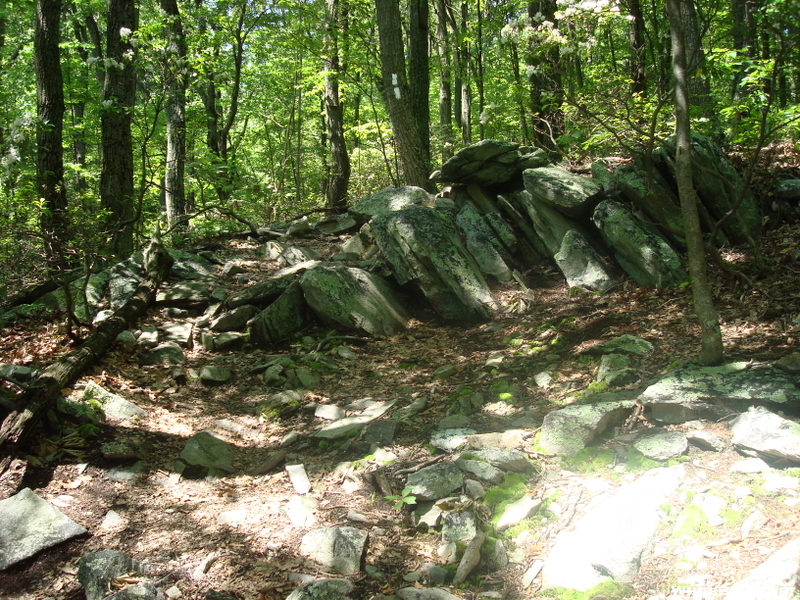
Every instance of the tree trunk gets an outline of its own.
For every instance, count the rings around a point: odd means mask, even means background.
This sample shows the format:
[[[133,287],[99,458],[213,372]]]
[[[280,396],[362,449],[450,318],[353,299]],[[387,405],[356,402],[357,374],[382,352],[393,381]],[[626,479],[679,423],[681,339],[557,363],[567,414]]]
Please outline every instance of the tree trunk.
[[[102,152],[100,182],[101,205],[109,212],[106,225],[107,232],[111,237],[110,252],[119,259],[127,258],[133,251],[134,215],[134,172],[133,145],[131,128],[136,88],[136,75],[134,65],[134,51],[131,38],[137,26],[136,0],[108,0],[107,9],[106,57],[107,61],[101,118],[101,144]]]
[[[331,169],[326,187],[326,205],[328,209],[338,212],[347,209],[347,198],[351,167],[344,134],[344,118],[339,92],[340,58],[338,39],[342,20],[340,14],[339,0],[327,0],[327,17],[325,41],[325,63],[324,67],[325,77],[324,102],[327,135],[332,161]]]
[[[430,169],[425,150],[416,121],[412,113],[411,100],[406,79],[405,62],[401,32],[401,24],[398,0],[375,0],[379,32],[382,81],[385,92],[389,115],[398,153],[402,162],[406,184],[418,186],[432,192],[435,188],[429,179]]]
[[[529,49],[527,63],[529,72],[530,96],[531,109],[533,116],[534,134],[537,145],[555,152],[559,151],[557,140],[563,132],[563,89],[561,76],[558,71],[559,49],[549,50],[544,53],[532,43]],[[528,3],[528,16],[531,23],[537,23],[544,19],[557,25],[555,17],[556,7],[555,0],[536,0]]]
[[[35,63],[37,94],[37,149],[36,156],[37,178],[37,196],[44,201],[43,212],[40,218],[40,225],[44,238],[47,257],[51,269],[57,269],[65,259],[65,245],[68,239],[67,198],[64,178],[63,149],[62,143],[65,106],[59,48],[61,0],[36,0]]]
[[[686,58],[687,80],[689,100],[693,106],[707,106],[711,99],[709,79],[704,74],[706,60],[701,37],[694,0],[679,0],[679,7],[684,39]]]
[[[69,385],[106,353],[120,332],[131,326],[145,311],[154,300],[156,291],[173,262],[171,258],[155,237],[145,253],[146,276],[129,300],[108,319],[102,322],[86,342],[47,368],[35,382],[32,388],[25,393],[17,404],[18,408],[7,416],[0,426],[0,445],[4,455],[0,462],[0,475],[5,470],[13,454],[31,433],[58,396],[61,389]]]
[[[409,89],[412,114],[415,120],[425,155],[425,162],[430,166],[430,103],[429,99],[430,91],[429,28],[429,14],[427,0],[409,0],[409,9],[410,13],[409,24]]]
[[[704,365],[720,364],[723,359],[723,344],[718,315],[715,308],[708,279],[704,245],[698,212],[698,201],[692,179],[692,167],[690,133],[689,96],[685,49],[679,0],[667,0],[667,8],[671,30],[673,71],[675,80],[676,150],[675,166],[678,189],[681,205],[687,247],[689,271],[695,312],[701,327],[701,346],[699,362]]]
[[[453,154],[453,124],[452,120],[453,108],[452,92],[453,88],[452,79],[452,56],[445,0],[436,0],[437,30],[436,36],[438,48],[440,67],[439,90],[439,136],[442,147],[442,161],[449,159]]]
[[[177,1],[173,0],[160,0],[162,10],[165,14],[165,24],[164,33],[166,40],[165,85],[167,94],[166,101],[166,150],[164,188],[164,201],[168,227],[184,232],[189,224],[185,221],[186,209],[184,176],[186,160],[186,124],[185,115],[187,76],[187,67],[186,63],[187,49],[186,41]]]
[[[640,0],[629,0],[629,12],[631,17],[630,28],[631,62],[631,89],[633,93],[645,93],[647,89],[645,63],[645,54],[646,50],[645,41],[645,23],[642,11]]]

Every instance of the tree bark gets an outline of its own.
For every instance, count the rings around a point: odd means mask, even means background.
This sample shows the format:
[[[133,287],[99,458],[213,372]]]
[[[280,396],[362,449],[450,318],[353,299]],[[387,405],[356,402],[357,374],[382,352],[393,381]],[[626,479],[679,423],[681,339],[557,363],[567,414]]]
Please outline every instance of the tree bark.
[[[109,318],[101,323],[85,343],[47,368],[16,404],[18,408],[7,416],[0,426],[0,447],[4,455],[0,460],[0,475],[5,470],[13,454],[28,437],[59,395],[61,389],[72,383],[80,374],[104,355],[121,332],[132,325],[143,314],[154,299],[156,291],[172,264],[172,258],[161,245],[156,235],[146,251],[144,263],[146,275],[129,300]]]
[[[166,103],[166,147],[164,191],[165,210],[169,229],[174,228],[178,231],[186,231],[188,224],[185,220],[186,211],[185,188],[184,180],[186,157],[186,122],[185,115],[187,76],[187,44],[178,6],[177,0],[161,0],[161,7],[165,14],[166,59],[165,70],[165,82],[167,94]]]
[[[326,187],[326,205],[328,209],[339,212],[346,209],[351,166],[344,133],[344,117],[339,91],[340,60],[339,43],[339,30],[342,23],[339,0],[327,0],[327,17],[325,41],[325,63],[324,67],[325,77],[324,100],[327,136],[332,160],[331,170]]]
[[[379,32],[382,81],[386,95],[386,100],[397,151],[402,162],[406,184],[418,186],[432,192],[435,188],[429,178],[430,168],[426,158],[425,146],[422,141],[416,121],[412,113],[410,93],[406,78],[405,62],[402,39],[400,13],[398,0],[375,0]]]
[[[67,197],[64,176],[63,151],[63,120],[65,109],[62,72],[59,52],[61,0],[37,0],[36,7],[35,46],[35,64],[37,95],[37,113],[38,117],[36,162],[37,174],[37,196],[43,200],[43,210],[40,220],[40,226],[45,242],[47,257],[51,270],[63,263],[65,246],[68,240]]]
[[[427,0],[409,0],[409,86],[411,110],[415,120],[425,155],[425,161],[430,167],[430,103],[429,99],[430,91],[429,13]]]
[[[645,41],[645,22],[641,6],[640,0],[628,0],[628,7],[631,18],[630,27],[631,62],[631,88],[634,93],[645,93],[647,89],[646,73],[645,66],[645,54],[646,50]]]
[[[452,91],[453,87],[452,80],[452,55],[450,39],[448,28],[447,11],[445,0],[436,0],[437,29],[436,37],[437,41],[440,67],[439,88],[439,136],[442,147],[442,161],[449,159],[453,154],[453,123],[452,119],[453,109]]]
[[[107,231],[111,237],[111,253],[119,259],[127,258],[133,251],[134,215],[134,174],[133,143],[131,129],[136,87],[136,75],[134,65],[134,51],[131,39],[137,25],[136,0],[108,0],[107,11],[106,57],[107,61],[101,122],[101,143],[102,151],[100,185],[101,204],[108,212]]]
[[[698,212],[698,202],[692,179],[692,167],[690,133],[689,95],[685,48],[679,0],[667,0],[667,10],[669,18],[672,42],[672,60],[675,83],[676,143],[676,177],[684,225],[694,309],[701,328],[701,346],[699,362],[704,365],[720,364],[723,359],[723,344],[718,315],[714,306],[711,290],[708,280],[705,250]]]

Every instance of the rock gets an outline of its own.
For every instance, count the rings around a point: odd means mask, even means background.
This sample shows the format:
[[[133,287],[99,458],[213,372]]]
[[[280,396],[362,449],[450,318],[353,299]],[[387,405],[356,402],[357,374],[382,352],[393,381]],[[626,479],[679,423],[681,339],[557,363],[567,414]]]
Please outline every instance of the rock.
[[[534,469],[523,453],[509,448],[488,446],[482,449],[475,450],[470,452],[471,455],[496,467],[504,471],[524,473]],[[471,445],[472,440],[468,440]]]
[[[613,387],[623,386],[638,382],[640,378],[637,372],[633,369],[629,367],[630,361],[630,356],[623,354],[608,354],[601,357],[600,364],[596,380],[599,382],[604,382]]]
[[[760,473],[770,471],[771,467],[766,462],[759,458],[750,458],[738,461],[730,467],[729,472],[734,473]]]
[[[393,419],[384,419],[371,422],[366,427],[364,433],[364,441],[381,445],[391,445],[394,440],[396,430],[400,421]]]
[[[475,430],[467,428],[458,428],[456,429],[448,429],[435,432],[432,436],[430,442],[434,447],[451,452],[467,444],[467,440],[468,436],[478,433]]]
[[[651,222],[657,223],[669,238],[683,247],[685,244],[683,222],[679,200],[672,190],[660,183],[661,178],[654,171],[652,184],[648,184],[647,172],[635,165],[623,165],[615,170],[613,175],[615,184],[627,199],[643,211]]]
[[[93,400],[99,402],[106,417],[112,420],[139,419],[144,418],[148,412],[122,397],[112,393],[104,389],[93,381],[88,381],[85,387],[81,400],[88,403]]]
[[[311,491],[312,486],[305,469],[304,465],[300,464],[293,465],[286,465],[285,468],[294,489],[297,494],[301,495],[306,494]]]
[[[336,439],[350,435],[352,432],[357,431],[379,418],[395,404],[397,399],[381,402],[364,410],[359,414],[339,419],[329,424],[324,426],[314,433],[314,437],[329,439]]]
[[[580,404],[574,404],[546,414],[541,427],[540,446],[547,452],[572,455],[611,428],[619,424],[629,416],[635,404],[635,400],[622,395],[612,394],[600,394],[594,397],[594,401]]]
[[[354,218],[348,214],[341,214],[339,215],[329,215],[322,218],[314,224],[314,228],[321,233],[330,235],[334,235],[353,231],[358,228],[358,224]]]
[[[723,600],[790,600],[796,597],[796,592],[800,570],[800,538],[796,538],[783,546],[760,565],[751,571],[748,575],[731,586]]]
[[[262,255],[269,260],[276,261],[279,265],[286,266],[295,266],[306,263],[310,261],[315,261],[320,258],[319,254],[311,248],[307,248],[295,246],[288,246],[276,241],[269,241],[260,250]]]
[[[200,381],[205,385],[221,385],[230,382],[233,378],[233,373],[230,368],[218,366],[204,366],[200,372]]]
[[[592,220],[601,232],[606,243],[613,249],[615,258],[621,267],[641,286],[660,288],[669,288],[676,287],[685,282],[688,277],[676,252],[662,239],[646,229],[620,204],[613,201],[605,200],[596,207]]]
[[[525,188],[533,197],[546,204],[573,218],[582,218],[590,215],[597,203],[602,190],[601,184],[593,179],[574,174],[564,169],[556,167],[540,167],[525,170],[523,174]]]
[[[462,456],[455,461],[455,464],[464,471],[470,473],[487,482],[493,485],[498,485],[504,478],[504,473],[496,467],[480,460],[471,460]]]
[[[233,457],[230,445],[215,436],[211,432],[203,431],[188,439],[180,456],[186,463],[220,470],[230,473],[235,472],[232,463]]]
[[[306,303],[299,282],[294,282],[285,289],[276,301],[252,318],[249,329],[249,339],[256,346],[260,348],[268,348],[278,342],[286,339],[302,327],[306,322]]]
[[[87,530],[70,519],[47,501],[40,497],[29,488],[25,488],[12,496],[0,501],[0,521],[3,525],[0,529],[0,571],[45,549],[77,536],[85,534]]]
[[[241,349],[246,341],[250,338],[244,332],[234,332],[224,332],[213,338],[212,351],[221,352],[231,351]]]
[[[717,421],[745,410],[753,403],[766,404],[776,409],[782,406],[789,406],[800,401],[800,377],[776,369],[764,368],[751,368],[750,363],[739,362],[713,367],[687,368],[670,372],[639,395],[639,402],[650,409],[653,418],[664,423],[678,423],[698,419]]]
[[[451,462],[444,462],[429,466],[409,475],[405,486],[410,488],[410,494],[416,497],[418,501],[436,500],[444,497],[461,486],[463,482],[463,475],[459,468]]]
[[[173,322],[171,323],[165,323],[160,326],[160,330],[164,333],[160,338],[164,341],[169,341],[174,342],[183,347],[188,348],[192,348],[192,340],[193,324],[189,322]]]
[[[353,591],[354,587],[353,583],[346,579],[342,579],[324,578],[315,580],[302,585],[291,593],[286,600],[350,600],[349,593]]]
[[[90,423],[99,424],[104,422],[106,417],[105,413],[102,408],[95,403],[89,403],[83,400],[72,400],[62,396],[56,397],[56,409],[60,412],[68,416],[81,423]]]
[[[460,598],[443,589],[437,588],[424,588],[408,587],[395,590],[395,594],[402,600],[461,600]]]
[[[779,200],[796,204],[800,203],[800,179],[787,179],[778,182],[775,186],[773,193],[774,197]]]
[[[488,320],[490,315],[491,294],[479,268],[460,240],[453,220],[432,208],[424,207],[413,207],[398,212],[386,213],[375,217],[372,222],[377,244],[399,283],[403,285],[413,281],[422,292],[439,315],[445,319],[468,323]]]
[[[469,446],[476,449],[482,449],[495,447],[511,449],[519,447],[526,443],[525,440],[527,436],[525,430],[519,429],[509,429],[502,432],[494,432],[482,434],[467,434],[466,439]]]
[[[775,458],[787,460],[793,462],[800,462],[800,424],[790,421],[771,412],[765,408],[759,406],[753,407],[735,419],[731,424],[731,430],[733,434],[732,442],[737,448],[755,451],[764,458]]]
[[[273,275],[271,278],[255,284],[229,296],[225,301],[226,306],[232,309],[240,306],[249,304],[254,305],[263,305],[271,303],[279,297],[297,278],[297,274],[293,272],[278,276]]]
[[[581,354],[596,355],[602,355],[615,353],[631,355],[646,355],[650,353],[654,350],[654,345],[650,342],[639,337],[628,334],[627,334],[593,345],[581,351]]]
[[[553,257],[557,265],[564,275],[569,287],[579,287],[602,292],[607,290],[614,284],[614,279],[597,252],[592,247],[581,233],[576,230],[568,230],[562,239],[560,249]]]
[[[666,461],[684,454],[688,447],[688,442],[686,437],[682,432],[676,431],[660,431],[652,434],[648,433],[638,438],[633,444],[634,448],[647,458],[657,461]]]
[[[332,421],[346,417],[346,411],[340,407],[334,405],[318,404],[314,412],[314,417]]]
[[[142,347],[151,348],[157,345],[159,341],[159,333],[157,328],[153,326],[142,326],[137,337],[137,344]]]
[[[422,188],[414,186],[398,187],[389,186],[382,189],[377,192],[358,201],[348,209],[349,214],[357,221],[361,223],[366,223],[376,216],[390,212],[402,210],[414,206],[429,205],[432,201],[432,196]]]
[[[241,330],[247,325],[248,321],[256,315],[259,311],[255,306],[246,304],[230,310],[217,317],[210,322],[209,327],[212,331],[223,332]]]
[[[638,572],[642,557],[661,521],[661,508],[677,489],[684,475],[683,466],[650,470],[633,482],[622,487],[576,522],[573,528],[559,533],[542,569],[542,585],[543,589],[558,588],[585,591],[609,579],[622,583],[630,583]]]
[[[437,182],[475,184],[489,187],[496,186],[517,185],[521,183],[521,174],[525,169],[540,167],[550,162],[545,151],[537,148],[522,146],[513,142],[485,139],[463,148],[443,164],[440,169],[431,175],[431,179]]]
[[[361,560],[368,536],[367,532],[351,527],[333,527],[312,530],[303,536],[300,549],[301,553],[324,566],[333,569],[337,572],[346,575],[351,575],[357,573],[361,570]]]
[[[512,275],[508,264],[511,260],[503,245],[489,224],[485,221],[472,204],[465,204],[456,216],[455,222],[464,234],[466,247],[484,274],[493,276],[498,282],[505,283],[511,281]]]
[[[800,353],[795,352],[784,356],[775,362],[775,366],[785,372],[793,375],[800,374]]]
[[[478,523],[474,513],[468,510],[459,512],[444,512],[442,520],[442,528],[441,532],[442,540],[446,542],[468,542],[474,538],[478,531]]]
[[[103,550],[83,555],[78,564],[77,578],[83,589],[87,600],[99,600],[110,597],[108,593],[113,579],[131,573],[138,573],[141,569],[139,562],[122,552],[115,550]]]
[[[728,444],[725,439],[718,435],[711,432],[700,430],[694,430],[688,431],[685,434],[688,441],[702,450],[718,452],[724,451]]]
[[[143,365],[159,365],[163,366],[182,365],[186,363],[186,358],[180,346],[174,342],[165,342],[160,344],[142,356],[141,361]]]
[[[450,415],[443,418],[437,423],[437,429],[441,430],[463,428],[468,426],[472,421],[472,419],[466,415],[460,414],[453,414],[455,415]]]
[[[707,137],[691,132],[692,159],[697,167],[692,169],[693,182],[699,198],[714,220],[721,220],[741,198],[741,202],[733,217],[725,220],[723,230],[733,243],[744,243],[751,236],[757,238],[761,227],[761,216],[756,199],[750,190],[744,190],[742,178],[720,148]],[[652,156],[657,166],[662,167],[674,177],[675,138],[671,137],[661,149]]]
[[[458,585],[464,582],[469,575],[480,562],[481,554],[481,549],[486,538],[485,534],[481,531],[477,531],[473,539],[468,544],[460,561],[453,579],[453,585]]]
[[[535,198],[528,192],[519,192],[513,196],[526,211],[533,225],[536,238],[543,247],[548,257],[553,257],[561,251],[564,238],[569,231],[576,231],[580,233],[587,239],[585,232],[576,220],[571,219],[552,207]]]
[[[182,307],[191,306],[198,307],[207,306],[211,304],[215,301],[213,294],[214,289],[212,285],[203,281],[181,281],[161,289],[157,294],[156,299],[156,303],[164,306],[175,306]]]
[[[496,527],[498,531],[502,531],[510,527],[513,527],[532,515],[543,502],[539,499],[535,499],[530,496],[526,495],[518,500],[507,505],[504,509],[502,514],[497,522]]]
[[[284,512],[286,513],[294,527],[305,528],[313,527],[316,523],[316,513],[319,503],[316,499],[311,496],[305,495],[294,495],[289,500],[284,508]]]
[[[332,327],[342,328],[377,337],[386,337],[392,335],[405,328],[408,318],[405,310],[386,281],[378,276],[356,268],[337,265],[338,266],[320,266],[306,272],[300,280],[300,284],[307,303],[323,322]]]

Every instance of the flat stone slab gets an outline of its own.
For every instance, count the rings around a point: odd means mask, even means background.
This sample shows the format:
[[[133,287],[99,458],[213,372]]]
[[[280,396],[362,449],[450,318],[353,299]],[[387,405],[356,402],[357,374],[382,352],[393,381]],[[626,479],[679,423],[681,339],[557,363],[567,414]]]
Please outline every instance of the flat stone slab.
[[[25,488],[13,496],[0,502],[0,571],[45,549],[65,541],[73,537],[85,534],[87,530],[70,519],[51,504],[37,495],[29,488]]]
[[[788,373],[776,368],[751,368],[750,363],[738,362],[715,367],[690,368],[673,371],[645,390],[637,399],[646,407],[650,407],[652,418],[664,423],[680,423],[697,419],[717,421],[743,411],[753,404],[766,405],[774,409],[788,408],[800,401],[800,376]]]
[[[81,399],[86,402],[93,399],[100,402],[104,413],[106,417],[113,420],[140,419],[146,417],[148,412],[135,404],[118,395],[111,393],[92,381],[88,381],[86,385],[83,395]]]
[[[796,597],[796,588],[800,571],[800,537],[791,541],[772,554],[767,560],[753,570],[743,579],[731,586],[723,600],[790,600]]]
[[[464,478],[459,468],[453,462],[443,462],[426,467],[408,476],[406,485],[410,488],[410,494],[415,496],[418,501],[436,500],[444,497],[462,485]]]
[[[542,568],[542,585],[543,589],[562,588],[585,591],[609,579],[622,583],[627,583],[633,580],[639,569],[642,555],[651,541],[660,522],[660,509],[677,489],[684,476],[684,470],[682,466],[651,470],[635,481],[621,488],[590,511],[576,523],[574,529],[562,531],[556,538],[555,543]]]

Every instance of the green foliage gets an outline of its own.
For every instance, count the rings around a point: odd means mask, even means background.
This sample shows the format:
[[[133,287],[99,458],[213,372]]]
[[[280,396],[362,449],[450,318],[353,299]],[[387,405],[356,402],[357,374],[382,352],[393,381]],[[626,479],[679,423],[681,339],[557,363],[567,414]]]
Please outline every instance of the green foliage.
[[[606,580],[584,592],[560,588],[545,590],[537,593],[535,597],[549,598],[553,600],[591,600],[601,598],[604,600],[623,600],[627,598],[631,598],[635,596],[635,591],[632,586],[615,582],[611,580]]]
[[[384,497],[387,501],[394,502],[393,509],[398,510],[407,505],[412,505],[416,504],[416,497],[411,492],[411,488],[408,487],[403,489],[399,495],[389,495]]]

